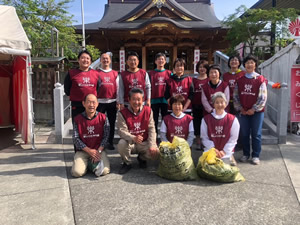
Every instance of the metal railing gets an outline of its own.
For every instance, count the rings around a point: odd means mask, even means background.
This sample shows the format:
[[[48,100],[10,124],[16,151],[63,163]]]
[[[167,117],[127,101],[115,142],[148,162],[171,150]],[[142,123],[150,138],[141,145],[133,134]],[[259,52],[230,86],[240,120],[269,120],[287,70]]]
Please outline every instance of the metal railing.
[[[70,101],[64,99],[65,95],[64,91],[64,87],[61,83],[57,83],[55,84],[54,95],[54,109],[55,129],[55,137],[56,143],[61,144],[63,144],[63,139],[67,134],[69,131],[69,127],[67,127],[66,122],[70,117],[71,113],[71,106]],[[65,112],[69,109],[69,113],[67,113],[67,117]],[[67,106],[63,106],[66,104],[67,102]]]

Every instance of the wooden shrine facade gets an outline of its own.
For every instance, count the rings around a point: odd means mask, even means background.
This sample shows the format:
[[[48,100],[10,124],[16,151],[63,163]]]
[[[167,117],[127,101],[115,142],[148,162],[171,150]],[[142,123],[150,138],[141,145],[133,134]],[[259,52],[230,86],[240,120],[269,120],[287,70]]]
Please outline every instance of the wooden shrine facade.
[[[224,39],[227,30],[222,27],[221,23],[216,17],[210,0],[108,0],[105,10],[103,18],[98,22],[85,25],[86,39],[87,44],[95,45],[102,52],[112,52],[113,56],[113,69],[118,70],[123,70],[124,59],[122,55],[128,51],[136,51],[140,57],[140,67],[147,70],[155,69],[154,58],[157,52],[164,52],[167,56],[167,63],[166,68],[171,69],[174,61],[177,57],[184,57],[187,63],[186,73],[193,73],[195,64],[199,59],[205,59],[212,63],[213,61],[213,53],[217,50],[225,50],[228,46],[228,42]],[[76,33],[82,33],[81,26],[77,26]]]

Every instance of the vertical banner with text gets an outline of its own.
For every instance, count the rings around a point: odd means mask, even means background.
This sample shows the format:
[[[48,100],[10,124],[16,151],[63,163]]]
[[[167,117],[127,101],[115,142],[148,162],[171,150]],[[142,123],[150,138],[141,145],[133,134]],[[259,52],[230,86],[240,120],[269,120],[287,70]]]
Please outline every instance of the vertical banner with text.
[[[300,122],[300,65],[294,65],[292,69],[291,70],[291,110],[290,109],[291,115],[291,122]]]
[[[125,70],[125,50],[120,50],[119,53],[120,61],[119,59],[120,63],[120,72],[126,71]]]
[[[196,66],[197,64],[200,60],[200,50],[199,49],[195,49],[194,52],[194,72],[196,75],[197,71]]]

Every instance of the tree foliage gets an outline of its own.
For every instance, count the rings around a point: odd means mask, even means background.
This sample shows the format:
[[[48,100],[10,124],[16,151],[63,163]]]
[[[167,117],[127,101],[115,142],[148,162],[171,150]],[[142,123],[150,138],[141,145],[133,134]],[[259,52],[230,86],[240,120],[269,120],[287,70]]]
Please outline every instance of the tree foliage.
[[[229,28],[226,38],[230,43],[231,47],[230,47],[229,51],[233,51],[234,48],[241,43],[245,43],[250,48],[250,52],[253,53],[255,44],[258,37],[262,31],[267,33],[271,32],[272,25],[275,26],[275,34],[277,38],[282,37],[282,35],[288,35],[287,28],[287,23],[289,18],[291,21],[296,19],[298,15],[297,10],[292,8],[286,9],[279,9],[273,8],[269,10],[255,9],[249,9],[242,5],[238,8],[237,8],[235,12],[224,19],[223,24]],[[265,41],[267,40],[260,38]]]
[[[95,60],[99,58],[101,53],[98,48],[97,48],[93,45],[87,45],[86,48],[90,53],[92,55],[92,59]]]
[[[72,21],[73,15],[69,15],[67,10],[70,3],[74,0],[2,0],[1,2],[6,5],[10,5],[15,7],[18,15],[20,19],[25,31],[28,37],[32,43],[32,54],[34,57],[47,56],[51,56],[51,32],[52,28],[56,28],[59,32],[59,49],[64,48],[64,53],[66,57],[71,58],[76,58],[77,54],[73,54],[75,49],[77,53],[79,48],[78,40],[79,36],[75,34],[75,30],[72,26]]]

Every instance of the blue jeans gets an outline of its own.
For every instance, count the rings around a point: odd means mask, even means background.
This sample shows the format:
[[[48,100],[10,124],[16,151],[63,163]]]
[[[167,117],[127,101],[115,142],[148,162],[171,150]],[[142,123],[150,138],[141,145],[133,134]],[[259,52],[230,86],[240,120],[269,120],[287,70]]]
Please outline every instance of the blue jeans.
[[[264,112],[255,112],[254,115],[249,116],[247,115],[240,115],[239,119],[240,123],[240,127],[242,137],[243,151],[244,156],[246,156],[250,157],[250,135],[251,133],[252,143],[252,157],[259,157],[261,150],[261,142],[262,128],[264,117]]]

